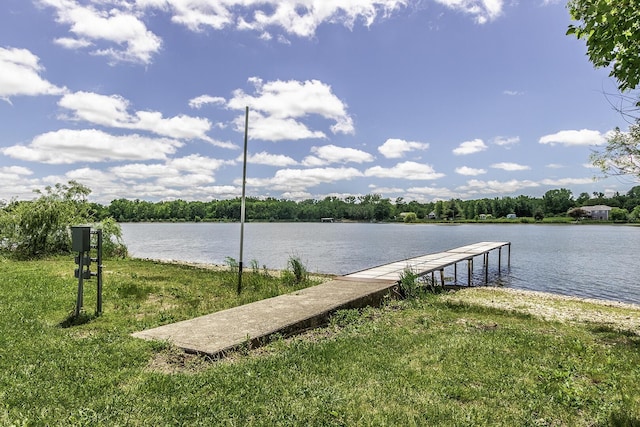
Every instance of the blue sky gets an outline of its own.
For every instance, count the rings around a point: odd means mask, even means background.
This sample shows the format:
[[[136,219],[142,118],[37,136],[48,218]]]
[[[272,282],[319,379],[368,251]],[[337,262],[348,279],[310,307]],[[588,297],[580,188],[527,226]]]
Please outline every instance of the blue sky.
[[[605,93],[615,93],[616,83],[608,77],[608,70],[595,70],[585,55],[585,43],[565,35],[570,19],[563,1],[537,0],[4,0],[0,21],[0,199],[31,198],[33,189],[74,179],[93,189],[91,200],[106,203],[118,198],[157,200],[211,200],[240,196],[245,106],[250,108],[247,195],[298,200],[378,193],[386,198],[425,201],[527,195],[538,197],[553,188],[569,188],[576,197],[582,192],[626,193],[637,181],[610,178],[593,181],[598,171],[589,166],[589,154],[604,144],[607,131],[628,125],[611,106]]]

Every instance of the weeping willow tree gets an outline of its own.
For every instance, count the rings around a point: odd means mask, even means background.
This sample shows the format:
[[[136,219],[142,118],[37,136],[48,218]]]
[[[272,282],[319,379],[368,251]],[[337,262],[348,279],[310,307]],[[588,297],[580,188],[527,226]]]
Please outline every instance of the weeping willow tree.
[[[123,244],[120,227],[113,219],[107,219],[97,224],[86,198],[92,192],[89,188],[75,181],[69,181],[68,184],[58,184],[46,187],[42,190],[36,190],[37,197],[33,200],[21,201],[14,200],[0,209],[0,248],[4,251],[15,255],[20,258],[33,258],[55,254],[68,253],[71,247],[70,226],[84,224],[90,224],[97,228],[103,229],[103,251],[105,256],[126,255],[126,248]]]

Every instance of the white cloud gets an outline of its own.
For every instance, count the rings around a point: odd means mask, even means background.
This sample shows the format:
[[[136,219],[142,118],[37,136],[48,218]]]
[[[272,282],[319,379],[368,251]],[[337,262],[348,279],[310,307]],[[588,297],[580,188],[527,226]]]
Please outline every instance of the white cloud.
[[[377,194],[387,195],[392,194],[404,194],[405,190],[401,188],[397,187],[379,187],[374,185],[370,185],[369,187],[372,193]],[[342,198],[346,197],[347,196],[343,196]]]
[[[248,134],[250,139],[254,140],[275,141],[309,139],[325,139],[326,135],[324,132],[310,129],[304,124],[292,118],[280,118],[272,116],[265,116],[259,112],[250,113]],[[244,115],[234,120],[235,127],[238,132],[244,132],[245,122]]]
[[[91,199],[100,202],[108,203],[117,198],[122,197],[123,186],[113,174],[97,169],[86,167],[70,170],[62,176],[48,176],[43,180],[51,185],[62,182],[67,182],[70,180],[75,180],[88,187],[92,190]]]
[[[313,37],[319,25],[326,23],[342,24],[350,28],[357,22],[362,22],[369,27],[381,16],[387,16],[409,3],[409,0],[361,0],[345,2],[335,1],[324,1],[312,2],[301,0],[261,0],[257,1],[243,0],[209,1],[159,0],[137,0],[138,7],[152,7],[170,11],[173,22],[183,25],[193,31],[201,31],[206,27],[217,30],[232,27],[242,30],[256,31],[265,40],[268,28],[282,28],[284,32],[301,37]]]
[[[410,180],[434,180],[445,176],[444,174],[435,172],[432,166],[415,162],[406,161],[408,162],[399,163],[395,166],[391,168],[385,168],[380,166],[376,166],[368,169],[365,172],[365,176],[369,177],[386,178],[396,178]]]
[[[506,171],[519,171],[528,170],[532,169],[529,166],[517,164],[518,163],[504,162],[499,162],[501,163],[496,163],[491,165],[492,168],[505,170]]]
[[[562,186],[560,187],[573,185],[594,184],[594,179],[592,178],[564,178],[560,179],[545,179],[540,182],[544,185],[555,186]]]
[[[340,147],[333,145],[326,145],[318,147],[314,146],[311,151],[315,156],[307,156],[302,163],[307,166],[321,166],[334,163],[349,163],[347,162],[360,163],[371,162],[375,158],[370,154],[361,150],[345,147]]]
[[[238,187],[227,185],[195,185],[172,188],[153,181],[149,182],[143,182],[138,184],[121,187],[118,193],[113,194],[110,199],[103,196],[103,199],[109,201],[115,198],[121,198],[150,200],[151,199],[168,201],[179,199],[188,201],[193,200],[205,200],[229,198],[239,196],[240,192]]]
[[[240,146],[236,144],[229,141],[221,141],[213,139],[210,139],[208,142],[215,146],[222,148],[235,150],[240,148]]]
[[[214,141],[205,134],[212,128],[211,122],[207,119],[182,115],[169,118],[164,118],[161,112],[147,111],[138,111],[132,114],[128,113],[129,101],[117,95],[107,96],[89,92],[78,92],[67,94],[60,99],[58,106],[71,110],[73,114],[69,119],[86,121],[90,123],[108,127],[135,130],[141,130],[176,139],[199,139],[212,142]]]
[[[91,5],[82,5],[74,0],[38,0],[41,5],[52,7],[56,10],[57,22],[69,26],[69,32],[76,36],[56,39],[56,43],[64,47],[72,49],[78,49],[100,44],[91,53],[95,55],[105,56],[115,62],[132,62],[146,64],[150,63],[153,55],[159,51],[162,44],[161,39],[152,32],[148,30],[144,22],[130,10],[132,5],[127,3],[114,4],[113,2],[95,2]],[[103,9],[97,9],[101,4]]]
[[[551,164],[547,164],[546,167],[552,169],[559,169],[564,167],[564,165],[555,163],[549,163]]]
[[[197,154],[193,154],[185,157],[173,158],[167,161],[168,166],[180,172],[186,172],[192,174],[210,174],[227,164],[232,164],[236,162],[232,161],[226,161],[203,156]]]
[[[417,142],[411,141],[407,141],[400,139],[390,138],[382,145],[378,147],[378,151],[382,154],[387,158],[400,158],[404,157],[405,153],[418,150],[426,150],[430,147],[428,143]]]
[[[176,149],[184,145],[179,141],[165,138],[157,139],[143,137],[137,134],[124,136],[114,136],[98,130],[72,130],[65,129],[57,131],[50,132],[36,136],[29,145],[16,145],[0,149],[4,155],[21,160],[53,164],[89,163],[116,160],[137,160],[164,159],[169,154],[175,153]]]
[[[465,13],[473,16],[478,24],[484,24],[497,18],[502,14],[504,0],[434,0],[438,3],[442,4],[451,9]]]
[[[260,164],[269,166],[284,167],[290,166],[297,165],[297,161],[290,157],[285,155],[277,155],[264,152],[248,155],[247,162],[249,163],[256,164]],[[236,159],[239,161],[243,161],[242,155]]]
[[[170,175],[177,176],[177,170],[171,168],[164,164],[153,164],[131,163],[129,164],[110,168],[110,171],[117,177],[126,180],[143,180]]]
[[[317,80],[297,81],[274,81],[265,83],[257,77],[253,77],[248,80],[255,86],[255,95],[250,95],[239,89],[235,90],[232,97],[226,105],[231,109],[244,111],[247,105],[250,109],[249,118],[249,138],[271,141],[308,139],[313,138],[323,139],[327,136],[323,131],[311,129],[301,120],[311,115],[316,115],[335,122],[331,127],[332,133],[354,134],[353,120],[347,113],[347,106],[332,93],[331,87]],[[238,131],[244,131],[245,115],[235,118],[235,126]]]
[[[188,101],[191,108],[199,109],[203,106],[208,104],[219,105],[224,106],[226,103],[226,99],[221,97],[216,97],[208,95],[202,95],[192,99]]]
[[[247,178],[247,186],[254,187],[267,187],[272,190],[276,191],[303,192],[310,188],[325,183],[331,183],[344,180],[348,180],[363,176],[363,173],[354,168],[323,168],[301,169],[282,169],[276,172],[275,177],[263,179],[257,178]]]
[[[447,188],[441,187],[413,187],[406,190],[405,197],[409,199],[425,202],[429,200],[449,200],[455,198],[460,198],[461,194],[453,191]]]
[[[465,192],[470,195],[481,194],[505,194],[514,193],[527,188],[534,188],[540,185],[536,182],[528,180],[521,181],[517,180],[503,181],[491,180],[487,181],[477,180],[469,180],[466,185],[457,188],[457,190]]]
[[[32,190],[36,188],[40,188],[38,180],[30,177],[32,177],[34,172],[27,168],[15,166],[8,166],[4,167],[0,167],[0,182],[2,182],[2,186],[0,186],[0,207],[3,201],[8,201],[17,196],[21,200],[31,199],[34,198],[34,194]]]
[[[494,138],[493,142],[495,145],[507,147],[518,144],[520,142],[520,138],[516,136],[517,137],[505,137],[499,136],[495,138]]]
[[[175,187],[181,188],[184,187],[195,187],[213,183],[216,181],[212,176],[204,174],[184,174],[186,175],[174,176],[165,176],[161,177],[156,180],[156,184],[163,186],[176,188]]]
[[[460,144],[460,146],[454,149],[453,152],[456,155],[465,155],[472,154],[484,151],[489,147],[484,143],[482,139],[476,139],[471,141],[467,141]]]
[[[511,96],[519,96],[524,95],[524,92],[512,90],[504,90],[503,93],[504,95]]]
[[[142,180],[164,178],[178,178],[186,176],[205,176],[212,177],[214,172],[224,165],[229,162],[193,154],[185,157],[169,159],[163,164],[161,163],[148,164],[140,163],[131,163],[126,165],[113,167],[109,169],[112,174],[121,179],[128,180]]]
[[[583,129],[581,130],[564,130],[554,134],[546,135],[540,138],[539,143],[544,144],[549,144],[551,145],[560,144],[568,146],[586,146],[601,145],[606,143],[606,135],[594,130]]]
[[[290,45],[292,44],[290,40],[281,34],[277,36],[277,39],[278,43],[286,45]]]
[[[83,48],[89,47],[93,45],[90,41],[64,37],[53,40],[56,45],[57,44],[66,49],[73,50],[77,50]]]
[[[304,191],[296,191],[288,192],[282,192],[281,196],[283,199],[297,201],[301,201],[311,199],[321,199],[317,197],[316,197],[312,194],[308,192]]]
[[[67,88],[60,88],[43,79],[39,74],[45,70],[39,63],[39,58],[27,49],[7,48],[0,47],[0,92],[0,98],[8,101],[11,96],[59,95],[65,92]]]
[[[464,167],[459,167],[455,169],[455,172],[461,175],[471,176],[475,176],[485,174],[487,173],[487,170],[483,169],[467,167],[468,166],[462,166]]]
[[[28,176],[33,175],[33,171],[32,170],[25,167],[15,166],[7,166],[3,167],[0,167],[0,173],[4,176],[12,175],[13,176]]]

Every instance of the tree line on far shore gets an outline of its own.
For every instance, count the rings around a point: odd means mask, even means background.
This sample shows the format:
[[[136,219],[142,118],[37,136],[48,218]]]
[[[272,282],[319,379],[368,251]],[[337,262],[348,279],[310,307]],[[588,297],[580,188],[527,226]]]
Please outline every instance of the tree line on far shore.
[[[202,201],[189,201],[179,200],[158,202],[118,199],[106,206],[88,201],[89,188],[75,181],[70,181],[68,185],[58,184],[37,192],[40,196],[34,200],[0,203],[0,254],[10,254],[22,258],[33,258],[59,253],[69,253],[71,249],[70,226],[88,224],[103,230],[105,256],[126,256],[127,249],[123,242],[119,222],[160,221],[240,221],[241,199]],[[406,202],[401,198],[392,201],[379,195],[351,196],[345,198],[327,197],[322,200],[309,200],[299,201],[250,198],[246,200],[246,220],[251,221],[318,221],[328,218],[338,221],[445,221],[457,220],[470,221],[488,218],[519,217],[521,222],[539,221],[548,216],[561,216],[569,220],[580,219],[585,213],[580,207],[603,204],[611,206],[610,219],[617,222],[640,220],[640,186],[635,186],[625,195],[618,194],[608,197],[600,193],[591,196],[585,192],[574,200],[571,191],[563,188],[547,191],[542,198],[523,196],[463,201],[459,199],[422,203],[415,201]]]
[[[477,220],[481,218],[504,218],[511,214],[519,218],[531,218],[538,220],[548,217],[580,217],[582,212],[579,208],[584,206],[605,205],[613,208],[610,215],[612,220],[621,221],[640,219],[640,186],[635,186],[625,194],[606,196],[602,193],[581,193],[576,199],[570,190],[564,188],[549,190],[540,198],[527,196],[486,198],[474,200],[455,199],[431,202],[405,201],[402,197],[394,200],[375,194],[360,196],[349,196],[345,198],[327,197],[321,200],[310,199],[301,201],[270,198],[246,198],[246,221],[320,221],[324,218],[349,221],[378,221]],[[106,206],[92,203],[91,207],[97,220],[111,217],[120,222],[183,221],[195,222],[204,221],[240,221],[241,198],[223,200],[195,201],[178,200],[155,202],[140,200],[116,199]]]

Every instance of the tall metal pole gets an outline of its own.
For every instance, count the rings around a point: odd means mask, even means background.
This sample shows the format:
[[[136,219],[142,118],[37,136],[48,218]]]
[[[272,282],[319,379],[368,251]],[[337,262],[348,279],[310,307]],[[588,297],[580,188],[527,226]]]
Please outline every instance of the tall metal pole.
[[[240,244],[239,267],[239,272],[237,290],[238,296],[241,292],[242,286],[243,260],[243,247],[244,233],[245,211],[246,172],[247,162],[248,129],[249,108],[248,105],[245,110],[245,125],[244,144],[243,167],[242,192],[241,205],[241,221]]]

